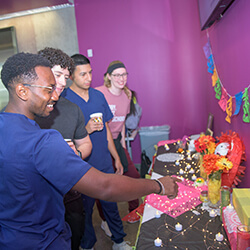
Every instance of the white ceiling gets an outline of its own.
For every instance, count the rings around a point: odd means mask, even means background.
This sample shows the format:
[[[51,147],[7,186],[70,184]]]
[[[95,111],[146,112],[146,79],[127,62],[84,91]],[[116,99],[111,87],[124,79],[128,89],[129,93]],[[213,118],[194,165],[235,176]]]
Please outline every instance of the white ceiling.
[[[17,12],[34,9],[44,7],[50,6],[48,7],[64,4],[73,4],[73,0],[0,0],[1,1],[0,6],[0,16],[12,13]]]

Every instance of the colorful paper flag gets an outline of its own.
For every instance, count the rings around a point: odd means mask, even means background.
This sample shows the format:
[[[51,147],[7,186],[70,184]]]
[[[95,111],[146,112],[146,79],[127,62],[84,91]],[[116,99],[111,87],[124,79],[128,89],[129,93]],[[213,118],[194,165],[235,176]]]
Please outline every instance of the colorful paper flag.
[[[242,102],[242,98],[243,94],[244,93],[240,92],[236,94],[235,97],[236,106],[235,110],[234,115],[238,115],[239,113]]]
[[[227,117],[224,119],[229,123],[231,123],[232,109],[232,98],[231,96],[227,102],[226,109]]]
[[[226,90],[222,87],[221,90],[221,97],[219,102],[218,102],[222,110],[225,112],[226,110],[227,103],[228,99],[228,95]]]
[[[243,102],[244,100],[243,109],[244,112],[243,117],[243,121],[247,123],[250,123],[249,105],[249,99],[248,92],[248,88],[245,88],[245,90],[243,96]]]
[[[214,69],[212,77],[212,86],[214,87],[218,79],[218,77],[217,72],[215,66]]]
[[[214,85],[214,89],[216,93],[215,98],[216,96],[216,99],[220,100],[222,92],[221,94],[221,87],[220,80],[218,79],[215,86]]]
[[[212,74],[213,74],[214,68],[214,64],[212,54],[208,57],[207,64],[208,68],[208,72]]]
[[[208,57],[209,57],[211,53],[210,47],[210,43],[209,40],[203,48],[204,52],[206,58],[208,59]]]

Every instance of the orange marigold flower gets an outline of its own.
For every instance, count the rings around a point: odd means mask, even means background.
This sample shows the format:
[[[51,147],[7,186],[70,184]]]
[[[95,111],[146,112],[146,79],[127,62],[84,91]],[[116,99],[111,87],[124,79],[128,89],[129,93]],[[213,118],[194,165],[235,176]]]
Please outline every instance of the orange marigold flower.
[[[209,142],[209,144],[207,146],[207,153],[209,154],[213,154],[216,148],[216,146],[215,142],[211,142],[213,141]]]
[[[222,170],[226,169],[227,171],[233,167],[233,163],[226,158],[227,157],[223,157],[217,161],[216,164],[218,166],[220,170]]]
[[[207,175],[211,175],[210,174],[219,170],[219,166],[216,165],[216,163],[221,157],[221,156],[213,154],[206,154],[208,155],[204,155],[203,160],[203,166]]]

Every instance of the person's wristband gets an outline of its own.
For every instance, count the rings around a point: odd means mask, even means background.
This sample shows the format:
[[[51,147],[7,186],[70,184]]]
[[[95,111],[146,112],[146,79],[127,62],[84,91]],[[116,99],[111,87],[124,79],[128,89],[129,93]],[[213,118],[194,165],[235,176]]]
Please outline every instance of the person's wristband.
[[[157,194],[161,194],[162,191],[162,195],[165,195],[165,189],[163,185],[160,180],[156,179],[153,180],[155,181],[159,184],[160,190]]]
[[[81,151],[77,150],[78,154],[78,155],[82,160],[82,155]]]

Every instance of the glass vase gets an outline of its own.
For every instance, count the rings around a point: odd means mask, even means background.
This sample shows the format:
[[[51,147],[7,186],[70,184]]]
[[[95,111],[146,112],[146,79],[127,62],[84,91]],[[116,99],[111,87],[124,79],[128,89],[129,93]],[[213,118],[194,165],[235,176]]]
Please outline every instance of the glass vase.
[[[209,175],[208,180],[208,192],[209,206],[215,208],[219,208],[220,204],[220,197],[221,179],[221,173],[218,171]]]

